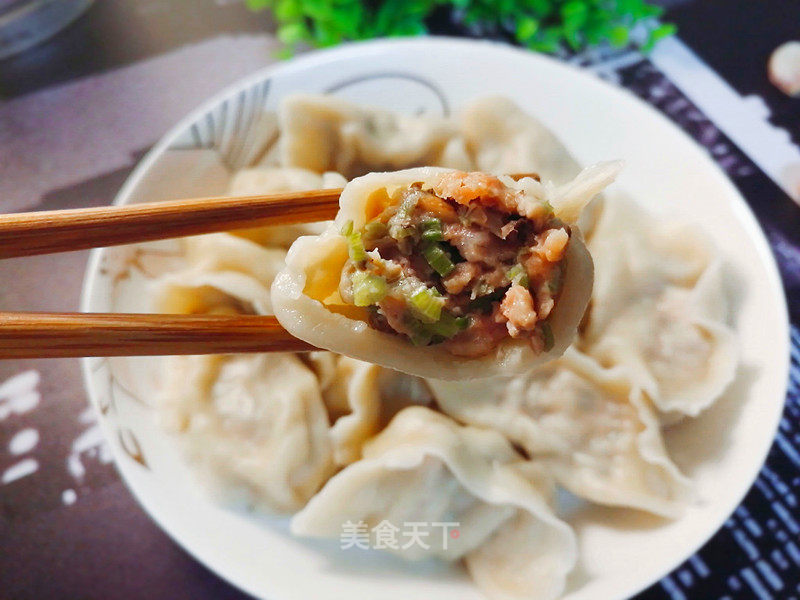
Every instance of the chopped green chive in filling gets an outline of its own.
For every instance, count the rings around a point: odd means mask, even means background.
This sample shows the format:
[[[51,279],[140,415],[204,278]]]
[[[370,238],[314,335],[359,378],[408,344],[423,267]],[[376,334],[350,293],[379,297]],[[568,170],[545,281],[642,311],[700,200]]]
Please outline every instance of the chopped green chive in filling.
[[[347,243],[348,257],[340,283],[340,295],[345,302],[367,308],[371,327],[406,338],[416,346],[440,345],[456,356],[484,356],[508,338],[526,339],[536,352],[547,352],[556,343],[548,319],[560,294],[570,229],[556,218],[548,201],[536,201],[492,176],[479,173],[449,172],[428,188],[419,183],[394,191],[386,208],[358,230],[350,220],[340,230]]]
[[[350,259],[355,262],[365,261],[367,259],[366,252],[362,238],[362,233],[358,231],[353,230],[353,221],[348,221],[342,231],[342,235],[346,237],[348,245],[348,251]]]
[[[469,319],[466,317],[455,317],[444,310],[437,321],[433,322],[425,322],[416,318],[413,314],[406,315],[404,323],[410,332],[410,338],[415,345],[427,345],[438,338],[439,342],[447,340],[455,336],[469,327]]]
[[[526,288],[529,287],[529,280],[524,268],[521,264],[515,264],[506,274],[506,278],[511,282]]]
[[[409,338],[415,346],[426,346],[431,343],[434,335],[429,326],[415,319],[407,314],[403,321],[403,325],[407,328]]]
[[[439,219],[434,218],[421,222],[421,239],[426,241],[435,242],[443,241],[442,223]]]
[[[469,317],[454,317],[452,314],[445,312],[433,327],[435,334],[443,338],[448,339],[454,336],[464,330],[469,326]]]
[[[422,288],[409,297],[409,303],[416,315],[423,321],[429,323],[437,323],[441,318],[444,299],[435,289],[426,288]]]
[[[370,222],[365,225],[363,236],[364,239],[379,239],[389,234],[389,229],[385,223],[379,222]]]
[[[388,286],[386,280],[382,277],[374,275],[362,271],[358,271],[353,274],[352,280],[354,305],[361,307],[365,307],[373,305],[379,302],[385,298],[388,292]]]
[[[428,264],[441,276],[445,276],[451,273],[455,267],[449,256],[441,246],[434,242],[423,244],[422,249],[423,255]]]

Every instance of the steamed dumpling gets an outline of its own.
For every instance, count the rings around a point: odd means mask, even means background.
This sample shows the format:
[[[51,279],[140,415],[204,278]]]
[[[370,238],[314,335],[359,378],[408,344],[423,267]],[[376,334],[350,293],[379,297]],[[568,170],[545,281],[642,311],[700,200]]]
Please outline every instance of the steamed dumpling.
[[[688,481],[671,461],[664,447],[657,418],[639,389],[633,386],[622,370],[603,370],[595,361],[570,348],[562,358],[525,375],[509,379],[463,383],[431,381],[430,385],[442,410],[457,419],[471,425],[489,427],[503,433],[551,471],[559,483],[576,495],[596,503],[642,509],[662,516],[678,516],[688,498]]]
[[[450,121],[437,116],[408,116],[388,111],[355,105],[335,97],[312,95],[293,95],[282,102],[279,112],[279,121],[282,134],[279,142],[282,164],[318,172],[335,171],[351,178],[373,171],[393,170],[408,167],[434,164],[459,168],[470,168],[471,164],[463,147],[456,138],[458,128]]]
[[[532,465],[524,463],[509,444],[496,432],[457,425],[446,417],[423,407],[410,407],[399,413],[384,431],[365,446],[364,458],[335,475],[291,522],[292,533],[303,536],[339,538],[345,523],[365,523],[372,539],[372,546],[379,546],[375,528],[387,523],[401,529],[407,522],[451,524],[449,528],[458,527],[461,535],[454,539],[446,535],[448,529],[431,525],[423,526],[427,548],[420,544],[410,544],[399,531],[397,547],[386,546],[382,548],[409,560],[437,557],[448,561],[464,557],[476,581],[491,598],[555,598],[563,591],[566,575],[574,566],[576,550],[574,536],[569,527],[554,515],[548,503],[553,488],[546,476]],[[512,579],[500,578],[495,570],[501,551],[515,556],[514,564],[520,568]]]
[[[332,446],[328,431],[328,417],[314,375],[294,354],[265,354],[221,356],[181,356],[168,359],[165,385],[158,405],[160,419],[170,430],[176,433],[189,460],[194,463],[212,491],[228,500],[259,505],[276,512],[292,512],[300,509],[334,472]]]
[[[697,415],[719,397],[734,377],[737,361],[736,339],[727,322],[728,311],[721,265],[701,233],[684,224],[667,220],[657,224],[653,218],[631,203],[617,199],[607,201],[589,245],[596,267],[596,276],[588,325],[578,345],[606,366],[621,365],[627,368],[637,384],[642,386],[660,411],[670,415]]]
[[[381,407],[381,398],[379,384],[381,368],[376,365],[328,353],[319,353],[331,358],[335,363],[333,370],[327,383],[322,389],[323,398],[332,421],[331,436],[334,452],[334,460],[339,465],[345,465],[359,459],[364,442],[378,432]]]
[[[413,376],[380,367],[374,364],[323,351],[317,351],[297,355],[315,373],[331,425],[330,433],[335,463],[342,467],[361,458],[363,444],[381,431],[396,414],[406,407],[414,405],[427,406],[433,404],[433,398],[425,381]]]
[[[290,248],[286,267],[273,283],[272,296],[276,317],[290,333],[314,345],[419,376],[448,379],[481,377],[504,372],[519,372],[560,355],[571,342],[588,300],[592,283],[592,261],[574,224],[586,203],[615,178],[619,165],[607,163],[586,169],[577,179],[557,189],[529,177],[516,182],[510,178],[432,168],[370,174],[350,182],[343,192],[336,221],[321,236],[301,238]]]

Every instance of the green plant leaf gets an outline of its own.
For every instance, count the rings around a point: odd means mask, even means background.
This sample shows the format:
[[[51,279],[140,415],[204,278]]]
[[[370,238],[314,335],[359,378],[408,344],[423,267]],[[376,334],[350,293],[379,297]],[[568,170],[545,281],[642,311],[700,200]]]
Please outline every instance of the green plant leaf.
[[[672,35],[677,31],[677,27],[673,24],[669,23],[665,23],[657,27],[650,32],[649,37],[645,44],[642,45],[641,50],[646,53],[651,51],[658,41]]]
[[[629,40],[629,30],[625,27],[621,25],[617,25],[610,30],[609,35],[609,41],[613,47],[620,48],[626,46]]]
[[[291,46],[297,43],[308,39],[309,33],[305,25],[301,22],[291,22],[280,26],[277,32],[277,36],[280,41],[285,44]]]
[[[517,23],[516,36],[517,40],[524,43],[532,38],[537,32],[539,28],[539,21],[531,17],[522,17]]]
[[[439,7],[452,8],[464,23],[511,36],[520,44],[541,52],[556,53],[567,47],[580,52],[584,47],[606,44],[620,49],[632,43],[630,32],[636,26],[646,33],[641,49],[647,52],[661,39],[673,34],[677,28],[671,24],[660,24],[655,19],[663,13],[662,8],[644,0],[372,0],[368,2],[357,0],[246,0],[248,8],[255,11],[271,9],[278,24],[278,37],[285,46],[287,56],[299,45],[306,43],[316,46],[330,46],[344,41],[386,36],[416,35],[426,33],[428,17]]]

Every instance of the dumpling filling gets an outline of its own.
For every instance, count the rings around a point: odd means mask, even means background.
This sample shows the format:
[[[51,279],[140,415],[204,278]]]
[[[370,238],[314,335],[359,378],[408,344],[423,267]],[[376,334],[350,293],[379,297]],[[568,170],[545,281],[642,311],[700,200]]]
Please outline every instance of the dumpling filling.
[[[375,216],[357,231],[349,221],[340,233],[347,238],[349,255],[342,272],[338,293],[345,303],[368,308],[370,324],[374,329],[406,337],[417,346],[440,345],[454,355],[469,357],[485,356],[506,338],[526,339],[537,354],[549,350],[555,344],[548,319],[558,299],[565,268],[564,258],[571,234],[570,227],[555,217],[552,206],[505,185],[501,179],[481,172],[445,172],[435,183],[426,187],[419,183],[395,191],[380,204]]]

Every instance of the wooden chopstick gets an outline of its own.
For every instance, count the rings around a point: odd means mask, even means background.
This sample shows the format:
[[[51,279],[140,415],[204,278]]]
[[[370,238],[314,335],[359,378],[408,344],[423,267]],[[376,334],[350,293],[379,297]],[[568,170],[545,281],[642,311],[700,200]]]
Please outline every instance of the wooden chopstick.
[[[320,190],[242,197],[220,197],[166,201],[133,205],[32,212],[0,215],[0,259],[44,254],[157,240],[191,235],[261,226],[325,221],[335,218],[341,189]]]
[[[341,188],[244,197],[223,197],[179,200],[131,205],[0,215],[0,259],[101,247],[261,226],[326,221],[336,216]],[[316,348],[289,335],[273,316],[180,315],[101,313],[0,312],[0,359],[207,354],[253,352],[295,352],[310,351]],[[514,174],[512,178],[539,177],[535,174]]]
[[[253,352],[298,352],[317,349],[292,336],[272,316],[184,315],[105,313],[72,313],[0,312],[0,359],[81,357],[92,356],[130,356],[204,354]]]
[[[133,205],[32,212],[0,215],[0,259],[37,255],[158,240],[184,236],[262,226],[317,222],[333,219],[338,211],[338,202],[342,189],[328,189],[243,197],[216,197],[166,201]],[[532,173],[511,174],[514,179],[539,176]]]

